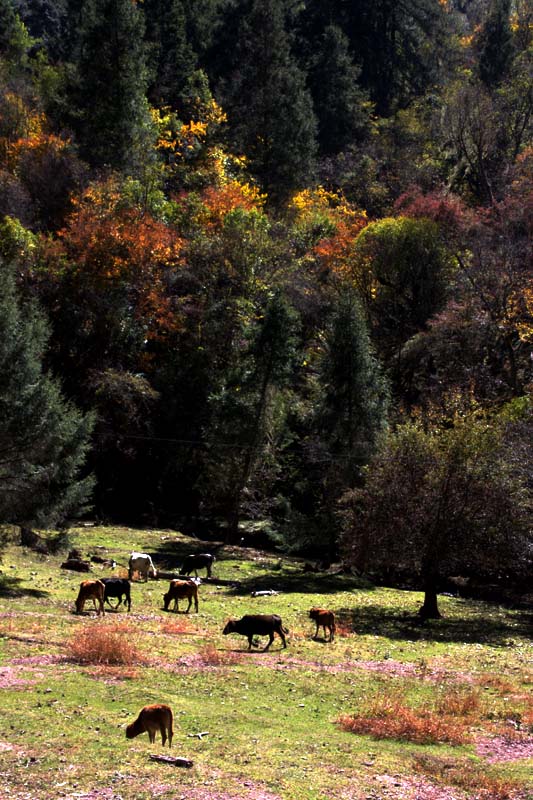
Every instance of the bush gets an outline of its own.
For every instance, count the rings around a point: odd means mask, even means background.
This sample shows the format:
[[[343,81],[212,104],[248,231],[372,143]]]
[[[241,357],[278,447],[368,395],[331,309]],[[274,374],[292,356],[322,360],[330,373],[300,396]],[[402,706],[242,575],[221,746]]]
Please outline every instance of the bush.
[[[115,623],[100,622],[87,624],[82,631],[77,631],[67,645],[68,656],[70,660],[80,664],[115,665],[131,665],[141,663],[145,660],[141,655],[138,646],[136,632],[126,623]]]

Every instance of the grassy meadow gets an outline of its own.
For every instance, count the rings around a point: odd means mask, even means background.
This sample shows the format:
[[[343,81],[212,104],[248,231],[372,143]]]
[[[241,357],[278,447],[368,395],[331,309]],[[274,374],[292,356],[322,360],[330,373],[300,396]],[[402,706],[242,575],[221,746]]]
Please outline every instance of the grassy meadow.
[[[108,527],[87,527],[71,530],[70,542],[86,557],[97,555],[118,561],[115,570],[94,562],[90,576],[59,568],[66,554],[45,556],[10,544],[5,552],[0,572],[0,685],[2,700],[0,735],[0,780],[3,798],[26,800],[77,798],[81,800],[231,800],[324,800],[328,798],[351,800],[523,800],[533,797],[533,654],[530,612],[450,597],[439,598],[444,619],[421,624],[416,616],[421,594],[370,586],[351,576],[306,573],[301,562],[258,551],[198,542],[175,532]],[[162,599],[168,580],[132,583],[132,612],[106,610],[105,618],[98,618],[89,603],[81,616],[74,613],[74,603],[81,579],[125,574],[129,551],[135,549],[151,553],[157,568],[175,571],[186,553],[215,550],[214,582],[201,584],[199,613],[164,613]],[[226,619],[247,613],[279,613],[290,632],[286,650],[277,637],[269,651],[251,650],[244,636],[221,636]],[[171,750],[149,743],[147,733],[128,741],[124,731],[143,705],[168,702],[174,712],[174,742]],[[311,639],[315,629],[307,613],[315,604],[335,611],[339,625],[334,643]],[[165,753],[193,760],[190,769],[151,760],[149,755]],[[278,590],[275,596],[251,597],[252,590]]]

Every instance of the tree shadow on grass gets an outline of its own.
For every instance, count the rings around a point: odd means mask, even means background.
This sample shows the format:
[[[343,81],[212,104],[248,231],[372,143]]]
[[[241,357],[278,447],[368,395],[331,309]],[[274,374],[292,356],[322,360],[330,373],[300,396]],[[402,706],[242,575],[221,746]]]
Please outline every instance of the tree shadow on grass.
[[[533,614],[527,612],[506,610],[486,602],[477,601],[464,606],[464,616],[444,616],[440,619],[424,621],[415,614],[404,611],[376,606],[365,606],[336,609],[337,619],[359,635],[376,635],[395,640],[476,643],[498,646],[512,646],[514,637],[531,637],[533,633]]]
[[[238,584],[232,590],[232,594],[240,596],[249,595],[253,592],[266,591],[271,590],[282,593],[319,594],[329,594],[359,590],[369,591],[373,589],[373,585],[363,579],[347,574],[313,573],[307,573],[299,571],[279,571],[237,580]]]
[[[23,583],[23,579],[6,576],[0,576],[0,597],[5,597],[9,598],[20,597],[41,598],[48,597],[50,593],[46,591],[39,590],[22,585]]]

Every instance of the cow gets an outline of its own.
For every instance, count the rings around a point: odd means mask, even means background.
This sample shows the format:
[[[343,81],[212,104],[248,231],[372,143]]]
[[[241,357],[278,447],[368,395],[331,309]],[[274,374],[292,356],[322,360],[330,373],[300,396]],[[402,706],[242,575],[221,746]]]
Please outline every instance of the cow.
[[[282,620],[278,615],[271,615],[253,614],[244,616],[239,620],[231,619],[227,622],[222,635],[227,635],[233,633],[241,634],[248,638],[249,646],[248,651],[254,646],[253,639],[254,636],[269,636],[269,641],[265,647],[264,651],[268,650],[274,639],[274,634],[277,633],[280,637],[283,643],[283,647],[286,648],[286,642],[285,635],[289,631],[283,627]]]
[[[194,599],[195,611],[198,612],[198,586],[194,580],[185,580],[173,579],[170,583],[168,592],[163,595],[164,605],[164,610],[167,611],[172,600],[174,601],[174,611],[179,611],[179,599],[188,599],[188,606],[185,613],[188,613]]]
[[[128,576],[131,581],[134,573],[134,572],[138,572],[140,576],[144,576],[145,581],[147,581],[149,576],[154,578],[158,575],[151,558],[148,554],[136,552],[132,552],[130,555],[128,567]]]
[[[86,580],[81,582],[77,599],[75,600],[76,611],[79,615],[83,612],[85,603],[88,599],[92,599],[97,614],[104,614],[104,585],[102,581],[94,579],[96,580]]]
[[[171,709],[168,705],[162,704],[154,704],[143,707],[139,713],[137,719],[126,727],[126,738],[131,739],[145,732],[148,732],[150,743],[155,743],[155,738],[157,731],[160,731],[162,738],[162,745],[164,746],[168,736],[169,748],[171,747],[173,735],[173,714]]]
[[[114,577],[100,579],[104,585],[104,602],[108,603],[110,607],[116,610],[121,603],[124,595],[125,598],[124,605],[127,606],[128,613],[131,609],[131,589],[129,580],[124,578]],[[117,598],[118,602],[116,606],[113,606],[110,602],[110,598]]]
[[[216,559],[214,555],[207,553],[201,553],[199,554],[192,554],[185,557],[180,573],[183,575],[189,575],[194,571],[196,578],[198,575],[197,569],[206,569],[206,577],[211,577],[211,572],[213,563]]]
[[[309,617],[316,622],[316,631],[313,639],[317,639],[318,635],[319,627],[322,627],[324,631],[324,637],[326,640],[326,627],[329,631],[329,640],[331,643],[334,639],[334,635],[336,630],[335,617],[334,612],[321,608],[313,607],[309,612]]]

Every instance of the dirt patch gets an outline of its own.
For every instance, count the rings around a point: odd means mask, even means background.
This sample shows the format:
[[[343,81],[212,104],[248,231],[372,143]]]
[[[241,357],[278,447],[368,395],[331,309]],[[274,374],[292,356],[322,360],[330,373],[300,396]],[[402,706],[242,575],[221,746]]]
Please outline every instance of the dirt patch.
[[[491,763],[517,761],[523,759],[533,759],[533,737],[523,733],[523,735],[484,737],[478,739],[476,743],[476,753]]]

